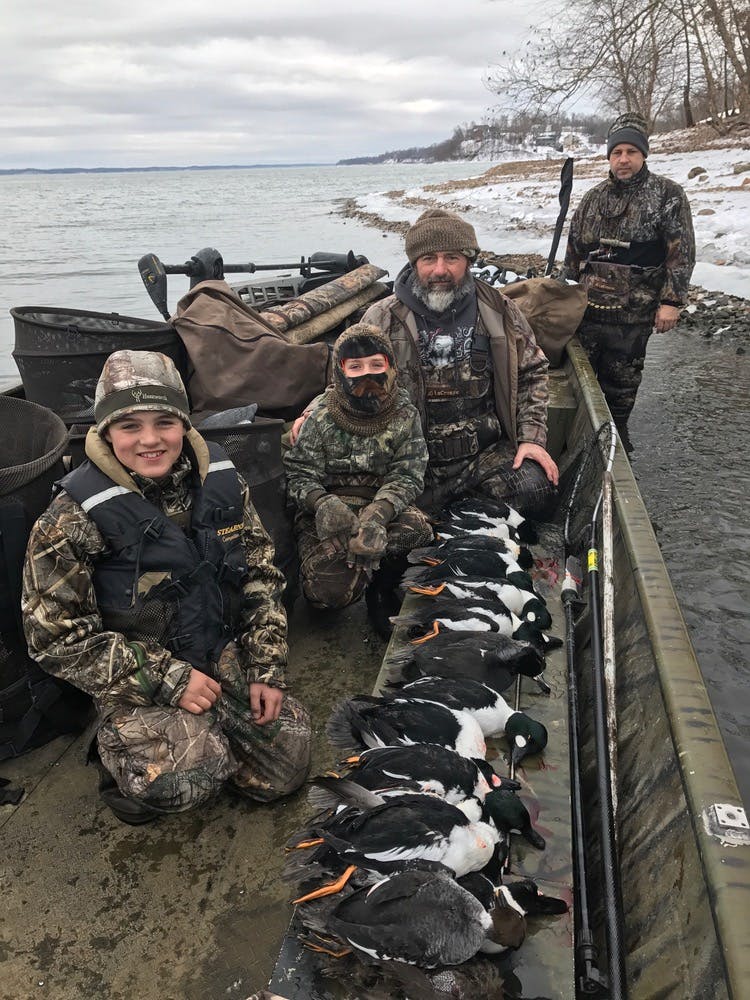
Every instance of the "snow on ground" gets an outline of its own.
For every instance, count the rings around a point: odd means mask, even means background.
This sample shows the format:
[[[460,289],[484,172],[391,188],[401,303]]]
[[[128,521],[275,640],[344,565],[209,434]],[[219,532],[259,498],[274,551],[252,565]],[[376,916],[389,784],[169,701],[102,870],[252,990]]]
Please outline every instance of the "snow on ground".
[[[481,248],[501,254],[537,252],[547,257],[559,209],[559,174],[564,155],[549,159],[550,150],[540,150],[525,161],[508,160],[480,175],[468,176],[465,180],[394,192],[373,193],[357,198],[357,207],[388,222],[412,223],[427,206],[443,205],[463,215],[475,225]],[[750,298],[750,142],[738,139],[722,147],[675,152],[659,151],[669,142],[656,142],[647,163],[653,172],[665,175],[683,185],[691,204],[696,237],[697,264],[692,282],[710,289]],[[568,220],[584,192],[607,176],[608,167],[603,150],[576,158]],[[557,256],[562,259],[567,235],[566,224]]]

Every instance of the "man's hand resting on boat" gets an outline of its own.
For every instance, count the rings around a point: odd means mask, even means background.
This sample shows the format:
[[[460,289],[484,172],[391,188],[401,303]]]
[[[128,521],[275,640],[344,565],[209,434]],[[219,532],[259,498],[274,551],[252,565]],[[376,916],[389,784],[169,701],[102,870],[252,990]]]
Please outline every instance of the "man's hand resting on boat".
[[[178,702],[178,706],[193,714],[200,715],[212,707],[221,695],[221,686],[217,681],[193,667],[190,673],[188,683],[182,696]]]
[[[528,442],[522,442],[519,446],[516,453],[512,468],[517,470],[525,459],[529,459],[534,461],[542,467],[548,479],[553,485],[557,486],[559,481],[559,473],[557,465],[545,449],[539,445]]]
[[[284,694],[282,690],[260,682],[252,682],[249,687],[250,704],[253,721],[256,725],[262,726],[275,721],[279,716],[281,710]]]

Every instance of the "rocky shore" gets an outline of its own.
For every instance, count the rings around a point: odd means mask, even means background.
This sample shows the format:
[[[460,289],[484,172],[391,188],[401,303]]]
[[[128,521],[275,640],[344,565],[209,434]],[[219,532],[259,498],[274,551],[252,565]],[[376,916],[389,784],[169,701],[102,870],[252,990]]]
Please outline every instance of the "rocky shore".
[[[738,352],[744,353],[750,339],[750,299],[691,285],[689,303],[681,316],[680,327],[698,333],[706,339],[718,339],[738,342]],[[503,268],[523,277],[543,274],[546,266],[546,258],[537,253],[511,254],[497,254],[490,250],[482,249],[480,256],[487,264]],[[410,224],[406,221],[388,219],[379,214],[362,209],[356,199],[350,198],[341,202],[338,211],[344,218],[353,218],[366,225],[379,229],[384,233],[405,234]],[[439,206],[440,202],[427,197],[404,197],[404,191],[387,192],[389,197],[403,205],[418,209]],[[561,261],[557,261],[553,274],[558,274]],[[461,182],[463,188],[467,182]]]

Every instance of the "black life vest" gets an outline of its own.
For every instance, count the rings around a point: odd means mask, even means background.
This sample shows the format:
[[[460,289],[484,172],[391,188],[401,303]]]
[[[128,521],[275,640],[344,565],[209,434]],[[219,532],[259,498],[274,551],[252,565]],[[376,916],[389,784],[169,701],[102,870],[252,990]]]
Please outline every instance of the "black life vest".
[[[189,528],[185,531],[140,494],[116,484],[88,460],[58,483],[96,523],[108,548],[94,563],[93,583],[104,629],[121,632],[129,641],[153,641],[208,674],[224,646],[235,637],[242,597],[241,585],[248,569],[242,539],[243,513],[242,495],[237,471],[221,447],[208,441],[210,462],[203,484],[194,471]]]

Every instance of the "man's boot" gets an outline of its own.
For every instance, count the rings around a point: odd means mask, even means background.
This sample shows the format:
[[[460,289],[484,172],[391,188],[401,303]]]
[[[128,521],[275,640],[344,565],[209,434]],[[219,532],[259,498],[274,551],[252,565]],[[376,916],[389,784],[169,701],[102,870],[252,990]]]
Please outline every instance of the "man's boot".
[[[394,627],[389,619],[399,613],[402,601],[398,589],[403,574],[408,566],[408,561],[405,555],[385,556],[365,592],[365,599],[369,618],[375,630],[382,639],[389,640]]]

